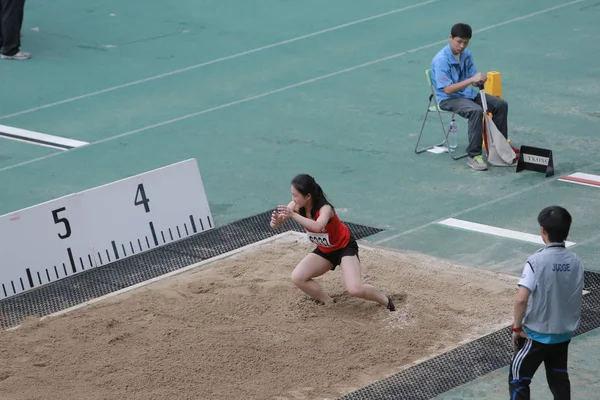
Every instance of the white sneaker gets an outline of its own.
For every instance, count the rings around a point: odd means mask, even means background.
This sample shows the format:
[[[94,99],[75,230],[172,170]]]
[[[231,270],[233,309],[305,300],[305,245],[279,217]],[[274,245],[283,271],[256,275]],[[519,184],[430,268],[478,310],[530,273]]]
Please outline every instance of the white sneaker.
[[[0,54],[0,58],[3,59],[23,60],[25,60],[31,58],[31,57],[30,53],[20,51],[20,52],[10,56],[2,54]]]
[[[483,171],[488,169],[486,164],[481,155],[479,155],[472,158],[470,157],[468,158],[467,165],[472,168],[479,171]]]

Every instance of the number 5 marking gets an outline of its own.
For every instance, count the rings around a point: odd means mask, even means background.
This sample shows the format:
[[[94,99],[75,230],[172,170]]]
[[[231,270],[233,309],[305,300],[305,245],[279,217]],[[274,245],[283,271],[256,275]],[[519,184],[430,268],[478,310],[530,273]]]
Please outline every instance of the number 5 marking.
[[[65,218],[60,218],[58,217],[58,213],[59,213],[66,210],[66,209],[67,208],[63,207],[62,208],[54,210],[52,212],[53,217],[55,224],[63,223],[65,226],[66,233],[64,235],[58,234],[59,238],[64,239],[65,239],[71,236],[71,229],[69,221]]]

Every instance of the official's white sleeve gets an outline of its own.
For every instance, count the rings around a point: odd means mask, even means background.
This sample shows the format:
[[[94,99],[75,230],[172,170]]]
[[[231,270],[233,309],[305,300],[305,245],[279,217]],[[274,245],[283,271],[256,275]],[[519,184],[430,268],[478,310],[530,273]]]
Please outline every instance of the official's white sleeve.
[[[535,275],[533,269],[529,263],[530,262],[526,262],[520,279],[517,285],[519,286],[523,286],[527,288],[532,292],[534,291],[535,281]]]

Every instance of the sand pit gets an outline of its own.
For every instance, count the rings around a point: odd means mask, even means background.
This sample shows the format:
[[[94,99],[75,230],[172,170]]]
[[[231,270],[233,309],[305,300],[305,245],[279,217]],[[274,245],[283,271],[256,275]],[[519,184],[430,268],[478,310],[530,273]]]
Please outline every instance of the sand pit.
[[[0,332],[0,399],[59,399],[63,400],[122,399],[331,399],[392,374],[419,360],[433,356],[466,341],[494,331],[511,321],[513,297],[516,279],[503,275],[465,268],[423,256],[363,247],[360,254],[365,279],[395,297],[398,312],[391,313],[377,304],[349,297],[345,292],[339,268],[318,279],[338,302],[330,307],[317,305],[290,283],[289,276],[294,266],[313,246],[293,233],[277,240],[63,315],[39,321],[31,319],[15,330]]]

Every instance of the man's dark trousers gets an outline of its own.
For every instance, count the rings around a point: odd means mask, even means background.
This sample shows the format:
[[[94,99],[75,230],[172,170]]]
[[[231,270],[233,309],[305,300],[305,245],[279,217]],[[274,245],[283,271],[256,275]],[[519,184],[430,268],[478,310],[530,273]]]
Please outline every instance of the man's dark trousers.
[[[530,391],[529,386],[534,375],[541,363],[544,362],[546,373],[546,380],[555,400],[571,400],[570,380],[567,368],[568,360],[568,348],[571,340],[565,342],[553,344],[545,344],[529,339],[521,338],[512,358],[509,373],[509,388],[511,400],[530,400]]]
[[[473,99],[463,98],[456,98],[446,99],[440,102],[440,109],[453,112],[468,120],[468,133],[469,143],[467,147],[467,153],[471,158],[482,154],[483,112],[480,94]],[[508,139],[508,126],[507,122],[508,108],[508,102],[492,95],[486,94],[486,98],[488,109],[493,115],[492,120],[500,132]]]
[[[0,0],[0,53],[8,56],[12,56],[19,52],[21,43],[20,36],[23,20],[25,0]]]

